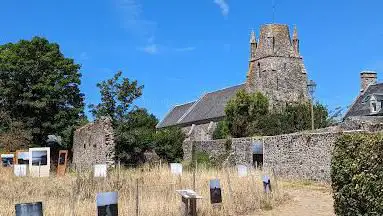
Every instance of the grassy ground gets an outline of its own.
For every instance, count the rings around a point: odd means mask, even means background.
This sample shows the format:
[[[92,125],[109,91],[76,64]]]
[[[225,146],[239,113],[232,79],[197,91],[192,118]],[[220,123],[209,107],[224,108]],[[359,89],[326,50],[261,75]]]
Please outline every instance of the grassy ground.
[[[193,172],[184,171],[182,177],[172,176],[167,167],[156,167],[151,169],[147,168],[137,169],[121,170],[119,175],[116,170],[111,170],[107,179],[93,179],[89,173],[76,174],[71,173],[64,177],[34,178],[25,177],[19,178],[13,176],[12,170],[0,169],[0,207],[0,215],[14,215],[15,204],[20,203],[43,201],[44,215],[79,215],[83,216],[96,214],[95,196],[97,192],[119,191],[119,215],[135,215],[136,209],[136,193],[137,181],[139,185],[139,211],[141,216],[162,215],[181,215],[181,198],[175,191],[179,189],[191,189],[193,184]],[[263,193],[262,177],[263,173],[251,169],[249,177],[238,177],[235,170],[220,170],[199,168],[196,174],[196,191],[204,197],[197,203],[199,215],[257,215],[266,212],[272,213],[291,201],[291,191],[302,183],[293,183],[277,180],[270,174],[273,192],[270,196]],[[221,182],[223,201],[221,208],[213,208],[210,203],[209,188],[209,181],[213,178],[219,178]]]

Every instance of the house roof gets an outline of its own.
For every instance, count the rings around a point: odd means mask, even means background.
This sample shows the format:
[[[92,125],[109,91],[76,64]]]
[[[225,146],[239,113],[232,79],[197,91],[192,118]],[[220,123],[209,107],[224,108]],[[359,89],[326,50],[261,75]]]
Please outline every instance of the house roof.
[[[370,85],[362,94],[357,97],[355,101],[347,112],[345,116],[345,118],[347,118],[353,116],[366,116],[370,115],[370,107],[369,100],[371,96],[372,95],[373,95],[379,100],[383,94],[383,83],[379,83],[379,84]]]
[[[190,125],[194,123],[223,118],[225,115],[225,107],[227,103],[235,94],[239,89],[244,89],[245,84],[242,84],[230,87],[204,94],[200,99],[194,102],[189,103],[177,106],[174,107],[157,126],[157,128],[160,128],[178,125]]]

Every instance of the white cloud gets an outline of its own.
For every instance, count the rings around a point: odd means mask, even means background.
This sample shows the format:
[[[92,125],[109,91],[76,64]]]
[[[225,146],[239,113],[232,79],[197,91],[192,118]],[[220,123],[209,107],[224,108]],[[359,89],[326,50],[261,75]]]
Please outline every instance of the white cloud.
[[[152,55],[157,54],[158,54],[159,50],[158,45],[156,44],[150,44],[144,47],[138,48],[139,50]]]
[[[141,38],[147,39],[153,37],[157,24],[155,21],[147,20],[143,15],[143,7],[138,0],[117,0],[117,6],[120,11],[122,22],[123,27],[128,31],[133,34]]]
[[[224,17],[228,16],[229,12],[229,6],[225,0],[214,0],[214,3],[217,4],[220,8],[223,16],[226,16]]]

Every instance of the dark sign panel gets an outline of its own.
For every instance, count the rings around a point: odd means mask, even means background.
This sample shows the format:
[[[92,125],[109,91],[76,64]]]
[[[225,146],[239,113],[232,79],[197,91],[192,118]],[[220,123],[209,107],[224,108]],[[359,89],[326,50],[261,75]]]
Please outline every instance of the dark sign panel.
[[[43,213],[42,202],[37,202],[35,203],[28,203],[16,204],[15,207],[16,212],[16,216],[43,216]]]
[[[264,176],[263,179],[264,192],[267,193],[271,192],[271,185],[270,178],[268,176]]]
[[[118,216],[118,193],[116,192],[106,192],[102,193],[98,193],[96,198],[97,206],[97,216]]]
[[[2,166],[5,167],[12,167],[14,163],[14,154],[1,154],[1,158]]]
[[[222,197],[220,183],[219,179],[214,179],[210,180],[210,192],[211,204],[222,203]]]

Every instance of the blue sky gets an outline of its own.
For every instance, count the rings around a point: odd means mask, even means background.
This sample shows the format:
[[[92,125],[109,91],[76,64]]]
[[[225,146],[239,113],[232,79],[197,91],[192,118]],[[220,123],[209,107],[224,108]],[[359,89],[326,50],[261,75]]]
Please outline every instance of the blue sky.
[[[0,44],[17,41],[21,39],[30,39],[34,36],[43,36],[53,42],[59,43],[64,54],[82,65],[82,90],[86,95],[86,104],[96,103],[100,100],[96,83],[111,77],[117,70],[122,70],[124,75],[145,85],[143,97],[137,102],[161,119],[172,106],[197,99],[201,94],[244,82],[248,65],[249,43],[249,33],[253,28],[259,36],[259,25],[273,22],[272,0],[196,0],[192,1],[176,0],[116,0],[102,1],[98,0],[34,1],[1,1],[2,12],[0,14]],[[382,0],[324,0],[318,1],[296,0],[276,0],[275,22],[287,24],[291,27],[296,23],[301,43],[301,51],[310,79],[315,79],[317,86],[316,97],[331,110],[338,106],[348,106],[359,92],[359,72],[364,69],[377,70],[379,78],[383,69],[383,15],[381,11],[383,4]]]

